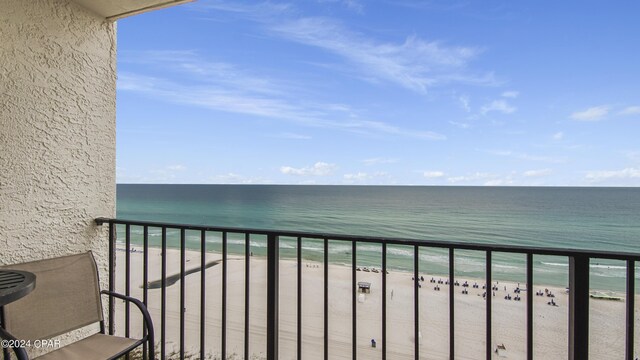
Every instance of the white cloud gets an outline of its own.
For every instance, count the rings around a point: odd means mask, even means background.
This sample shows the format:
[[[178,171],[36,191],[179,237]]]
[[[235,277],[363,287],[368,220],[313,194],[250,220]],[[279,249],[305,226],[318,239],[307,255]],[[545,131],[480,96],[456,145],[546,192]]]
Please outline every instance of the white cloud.
[[[430,131],[402,128],[380,121],[360,119],[347,105],[319,103],[304,100],[301,95],[304,91],[290,83],[267,77],[262,77],[232,64],[205,60],[192,51],[166,51],[125,52],[122,62],[133,62],[160,69],[165,73],[172,73],[180,82],[159,78],[124,72],[119,75],[117,85],[119,90],[131,91],[173,102],[192,105],[225,112],[264,117],[292,122],[305,126],[329,128],[358,133],[374,134],[378,133],[408,137],[436,140],[445,140],[446,136]]]
[[[484,186],[504,186],[513,185],[514,183],[513,179],[507,178],[503,178],[505,179],[495,179],[489,180],[483,183]]]
[[[484,115],[490,112],[495,111],[500,112],[505,114],[509,114],[514,112],[518,109],[511,105],[505,100],[495,100],[488,104],[485,105],[481,108],[480,112]]]
[[[428,179],[432,179],[441,178],[445,176],[445,173],[441,171],[424,171],[423,174],[424,177]]]
[[[331,175],[337,167],[335,164],[333,164],[322,162],[316,162],[313,166],[298,168],[287,166],[283,166],[280,168],[280,172],[287,175],[306,176],[324,176]]]
[[[489,173],[478,172],[468,175],[451,177],[447,178],[448,182],[456,184],[457,183],[466,183],[473,182],[481,180],[484,180],[497,177],[497,175],[491,174]]]
[[[338,3],[357,13],[362,13],[364,9],[364,5],[358,1],[354,0],[319,0],[320,3]]]
[[[376,172],[372,173],[360,172],[355,173],[349,173],[343,175],[343,183],[346,184],[389,184],[392,180],[387,172]]]
[[[289,4],[266,1],[250,4],[245,2],[231,1],[209,0],[210,1],[196,2],[191,8],[198,10],[214,10],[214,13],[222,12],[234,14],[257,21],[266,21],[274,17],[294,11],[293,6]]]
[[[279,23],[270,27],[274,33],[286,39],[322,49],[340,56],[355,66],[358,71],[362,71],[367,78],[379,81],[388,81],[418,92],[425,92],[428,87],[441,83],[452,82],[491,84],[495,82],[491,74],[479,76],[467,73],[466,69],[470,61],[480,53],[480,49],[472,47],[448,46],[436,41],[430,42],[411,35],[401,43],[378,42],[358,33],[352,32],[340,23],[327,18],[309,17]]]
[[[455,126],[461,129],[467,129],[471,127],[472,126],[468,123],[464,123],[452,121],[449,121],[450,124]]]
[[[484,172],[477,172],[469,175],[451,177],[447,178],[447,181],[452,184],[476,185],[491,186],[508,186],[514,184],[513,175],[514,174],[502,175]]]
[[[632,179],[640,178],[640,168],[626,168],[621,170],[606,171],[591,171],[586,174],[586,179],[591,182],[599,182],[609,180]]]
[[[561,131],[552,135],[553,140],[559,141],[563,139],[564,137],[564,133]]]
[[[357,172],[359,173],[351,174],[344,174],[344,179],[350,181],[360,181],[365,180],[371,178],[371,175],[368,174],[363,172]]]
[[[640,106],[629,106],[622,110],[617,114],[621,115],[640,115]]]
[[[467,112],[471,112],[470,103],[469,97],[465,95],[461,96],[458,99],[463,109]]]
[[[523,174],[523,176],[528,177],[541,177],[550,175],[552,172],[552,170],[550,169],[541,169],[539,170],[533,170],[525,171]]]
[[[216,184],[267,184],[272,183],[271,181],[263,178],[253,178],[231,172],[229,173],[215,176],[210,179],[210,182]]]
[[[519,92],[517,91],[506,91],[501,94],[502,97],[511,98],[517,98],[519,96]]]
[[[583,111],[574,112],[570,116],[571,119],[581,121],[596,121],[600,120],[606,116],[609,112],[609,106],[603,105],[589,108]]]
[[[356,131],[374,132],[391,135],[397,135],[407,137],[419,138],[429,140],[446,140],[447,138],[445,135],[431,131],[411,130],[400,128],[396,126],[382,122],[366,120],[349,120],[339,124],[342,128]]]

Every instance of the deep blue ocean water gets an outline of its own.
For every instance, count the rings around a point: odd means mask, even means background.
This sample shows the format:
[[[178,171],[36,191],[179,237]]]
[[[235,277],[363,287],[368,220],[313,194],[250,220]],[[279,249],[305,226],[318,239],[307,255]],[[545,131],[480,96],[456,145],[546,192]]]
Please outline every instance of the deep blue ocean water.
[[[419,239],[430,240],[632,252],[640,254],[640,188],[462,187],[234,185],[148,185],[118,184],[117,189],[117,217],[121,219],[144,220],[219,226]],[[623,262],[593,260],[591,266],[592,288],[620,290],[624,288],[625,267]],[[535,256],[535,283],[566,286],[568,266],[566,258]],[[525,282],[524,256],[494,254],[493,276],[497,279]],[[456,260],[457,277],[484,278],[484,253],[459,251]],[[436,274],[447,274],[448,258],[446,252],[431,248],[420,248],[420,270]],[[412,248],[397,246],[388,248],[389,267],[412,270]],[[380,246],[361,244],[358,248],[358,266],[380,266]],[[350,243],[330,242],[330,261],[350,264]],[[303,243],[303,257],[313,260],[322,260],[322,243],[308,240]],[[282,239],[280,255],[293,257],[295,253],[294,239]],[[252,251],[258,256],[265,252],[265,240],[257,237],[252,239]],[[243,238],[231,236],[229,245],[232,252],[243,253]],[[189,233],[186,240],[189,247],[199,248],[199,234]],[[219,235],[211,234],[209,249],[219,248]],[[169,232],[169,244],[177,245],[177,233]],[[133,229],[134,242],[140,242],[141,229]],[[158,234],[151,232],[152,243],[159,243]]]

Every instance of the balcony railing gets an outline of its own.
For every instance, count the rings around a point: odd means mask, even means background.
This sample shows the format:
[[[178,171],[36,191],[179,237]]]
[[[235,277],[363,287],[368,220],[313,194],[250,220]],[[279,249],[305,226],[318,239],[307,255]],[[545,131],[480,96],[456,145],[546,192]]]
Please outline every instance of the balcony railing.
[[[339,242],[350,246],[351,288],[351,359],[358,357],[357,334],[358,329],[357,318],[358,290],[357,277],[357,244],[376,244],[381,247],[381,305],[380,309],[381,339],[378,347],[383,360],[390,358],[387,351],[388,329],[387,302],[389,287],[388,278],[388,246],[404,245],[413,251],[413,339],[420,340],[419,301],[420,284],[419,253],[425,249],[437,249],[448,254],[448,304],[448,315],[449,359],[456,359],[456,309],[454,281],[456,281],[456,252],[467,251],[481,252],[485,260],[486,309],[485,318],[486,349],[475,358],[491,359],[494,354],[492,335],[492,299],[489,286],[492,282],[492,256],[498,253],[519,254],[525,258],[526,291],[523,299],[526,307],[526,360],[534,359],[534,280],[534,256],[560,256],[568,259],[568,358],[572,360],[585,360],[589,359],[590,343],[589,338],[590,264],[592,259],[606,259],[624,261],[626,265],[625,337],[624,348],[625,359],[634,360],[635,266],[640,254],[562,249],[429,241],[410,239],[386,238],[298,232],[178,224],[98,218],[95,223],[109,225],[109,290],[115,291],[117,271],[120,275],[122,270],[116,267],[117,246],[124,247],[124,292],[129,296],[131,289],[131,270],[130,260],[132,245],[131,228],[141,231],[141,243],[143,260],[142,277],[142,301],[148,303],[150,230],[160,236],[159,245],[161,249],[160,319],[156,319],[156,334],[160,333],[160,358],[164,359],[168,356],[167,321],[167,287],[179,279],[180,312],[178,350],[174,353],[181,359],[185,359],[185,277],[190,274],[185,265],[186,233],[199,233],[200,271],[199,355],[204,360],[206,343],[219,340],[220,358],[227,359],[228,273],[227,261],[229,254],[228,240],[230,235],[244,237],[244,359],[250,359],[250,265],[251,259],[250,240],[254,235],[266,238],[266,347],[265,358],[279,360],[279,298],[280,238],[292,239],[296,245],[293,257],[297,273],[295,358],[302,359],[303,333],[303,300],[302,296],[303,272],[302,241],[316,241],[323,245],[323,336],[323,359],[331,359],[329,329],[329,242]],[[207,241],[211,233],[217,233],[221,242],[221,297],[219,310],[207,307],[206,275],[207,261]],[[167,278],[168,231],[179,232],[179,242],[173,246],[180,253],[180,272],[176,279]],[[220,339],[213,339],[206,334],[207,314],[212,311],[221,311]],[[114,322],[115,308],[114,299],[109,299],[109,333],[114,334],[116,327]],[[131,320],[128,307],[124,308],[124,330],[129,336]],[[420,341],[414,341],[413,358],[420,359]],[[117,240],[118,234],[125,237]]]

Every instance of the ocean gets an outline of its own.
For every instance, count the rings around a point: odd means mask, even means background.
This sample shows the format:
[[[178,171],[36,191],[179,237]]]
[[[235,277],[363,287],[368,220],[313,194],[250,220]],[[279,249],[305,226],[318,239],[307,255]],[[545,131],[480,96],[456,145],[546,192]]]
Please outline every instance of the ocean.
[[[412,186],[186,185],[117,184],[117,218],[218,226],[418,239],[430,240],[630,252],[640,253],[640,188],[532,187],[436,187]],[[593,260],[591,264],[591,287],[596,290],[624,291],[625,264],[621,261]],[[566,287],[568,275],[568,260],[562,257],[534,256],[534,283]],[[525,256],[496,253],[493,257],[493,279],[525,282]],[[484,278],[484,253],[456,250],[456,277],[461,278]],[[420,250],[420,271],[444,277],[448,270],[448,254],[441,250],[425,247]],[[412,271],[413,248],[389,245],[387,255],[389,268]],[[381,266],[381,247],[376,245],[359,244],[357,250],[358,266]],[[351,245],[333,240],[329,248],[329,258],[332,263],[350,264]],[[313,261],[322,261],[323,247],[320,241],[304,240],[303,245],[303,258]],[[295,239],[281,239],[281,257],[295,257]],[[266,239],[256,236],[251,239],[251,249],[258,257],[266,252]],[[244,253],[244,238],[231,235],[229,239],[229,252]],[[187,247],[200,249],[199,233],[187,233]],[[207,249],[214,251],[220,248],[219,234],[210,234]],[[168,231],[168,246],[178,246],[178,232]],[[132,228],[133,243],[141,243],[142,229]],[[158,245],[160,241],[158,231],[151,231],[151,245]],[[119,229],[118,239],[123,239],[123,229]]]

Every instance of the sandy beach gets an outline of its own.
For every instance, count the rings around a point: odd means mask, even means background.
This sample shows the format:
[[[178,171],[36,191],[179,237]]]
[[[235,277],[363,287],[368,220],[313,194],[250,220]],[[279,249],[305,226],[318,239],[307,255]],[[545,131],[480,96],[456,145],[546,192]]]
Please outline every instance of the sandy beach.
[[[521,301],[514,300],[518,284],[499,281],[492,302],[492,347],[505,346],[493,356],[498,359],[526,359],[526,291],[520,293]],[[449,343],[449,285],[436,283],[443,278],[426,274],[420,274],[424,277],[419,294],[420,335],[419,340],[421,359],[448,359]],[[484,280],[458,277],[459,286],[455,286],[455,300],[456,359],[478,359],[485,357],[485,301],[482,296]],[[387,353],[389,359],[413,359],[414,339],[413,286],[412,273],[391,270],[387,276]],[[536,284],[533,291],[550,291],[556,297],[534,296],[534,329],[535,357],[543,359],[567,359],[568,296],[564,289]],[[350,267],[330,264],[329,269],[329,359],[351,359],[352,283]],[[594,359],[622,359],[624,352],[625,301],[591,299],[590,328],[591,354]],[[303,268],[303,344],[303,359],[323,359],[323,264],[304,261]],[[358,271],[357,280],[371,283],[371,294],[360,295],[357,307],[357,329],[358,357],[364,359],[381,359],[381,273]],[[244,256],[230,255],[228,259],[227,336],[227,356],[234,359],[243,359],[244,336]],[[296,262],[289,260],[280,260],[280,359],[296,359]],[[251,258],[250,289],[250,350],[252,358],[263,358],[266,347],[266,258],[255,256]],[[186,267],[190,274],[186,277],[185,336],[186,349],[197,354],[199,350],[200,328],[200,252],[186,251]],[[206,353],[220,356],[221,292],[222,266],[218,264],[206,268]],[[166,338],[171,343],[167,350],[178,349],[180,316],[180,279],[167,288]],[[131,295],[142,299],[142,248],[134,248],[131,254]],[[161,289],[149,289],[149,308],[153,318],[158,343],[160,339]],[[161,279],[161,250],[156,248],[149,248],[149,282]],[[125,250],[117,249],[117,291],[124,293]],[[180,273],[180,252],[171,248],[167,253],[167,276]],[[124,334],[124,306],[118,302],[116,309],[118,334]],[[141,318],[132,307],[131,334],[141,334]],[[222,259],[219,253],[207,253],[207,264]],[[378,343],[376,349],[371,346],[372,338]],[[557,306],[547,305],[552,298]],[[636,324],[640,322],[640,317],[636,311]],[[461,286],[466,280],[470,287]],[[513,300],[504,299],[508,294]]]

